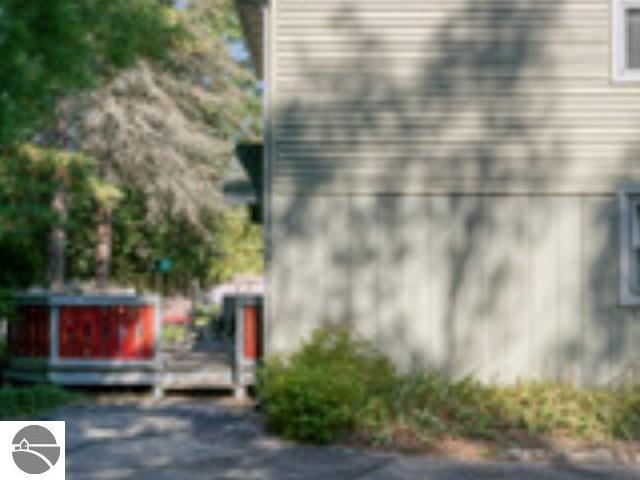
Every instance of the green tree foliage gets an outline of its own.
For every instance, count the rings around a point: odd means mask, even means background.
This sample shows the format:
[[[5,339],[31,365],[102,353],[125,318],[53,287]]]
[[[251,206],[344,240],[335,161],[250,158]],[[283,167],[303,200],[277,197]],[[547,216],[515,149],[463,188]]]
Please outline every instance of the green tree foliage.
[[[261,272],[263,268],[262,248],[263,244],[261,228],[251,222],[249,212],[246,208],[228,209],[218,217],[215,224],[216,256],[211,262],[209,278],[214,281],[225,281],[231,278],[235,273],[250,273]]]
[[[233,154],[234,144],[238,137],[255,138],[259,135],[260,103],[255,79],[248,69],[229,57],[229,44],[240,39],[240,28],[231,3],[227,0],[200,0],[175,13],[176,20],[185,33],[179,45],[173,47],[163,62],[141,61],[117,75],[103,87],[80,97],[79,148],[97,159],[103,179],[127,192],[125,200],[119,203],[113,217],[113,273],[120,282],[126,279],[137,284],[149,277],[148,269],[155,259],[169,256],[174,262],[172,278],[177,283],[187,284],[190,276],[204,282],[225,280],[235,272],[261,271],[261,244],[259,228],[251,226],[246,212],[225,212],[221,195],[221,179]]]
[[[57,184],[62,181],[68,189],[71,196],[79,201],[84,198],[88,180],[94,178],[95,164],[91,159],[80,154],[63,152],[53,149],[44,149],[28,145],[12,148],[0,162],[0,263],[3,267],[0,271],[0,286],[27,285],[31,283],[43,284],[46,259],[46,237],[49,226],[57,221],[49,207],[50,198]]]
[[[98,85],[121,69],[130,66],[139,56],[162,60],[170,47],[182,39],[182,31],[170,14],[171,9],[156,0],[116,0],[105,2],[98,0],[0,0],[0,57],[3,63],[0,69],[0,158],[4,180],[0,185],[0,196],[11,197],[11,202],[0,204],[0,221],[8,231],[1,235],[0,244],[6,245],[5,255],[34,268],[39,265],[39,250],[34,247],[48,233],[40,229],[41,223],[24,221],[16,209],[37,210],[49,218],[49,236],[63,235],[50,243],[50,257],[59,265],[65,243],[67,186],[65,176],[65,158],[75,158],[76,120],[75,101],[67,100],[74,92]],[[56,158],[57,167],[43,175],[18,171],[34,165],[19,166],[23,158],[17,152],[27,142],[48,148],[47,158]],[[51,205],[25,197],[22,193],[12,197],[12,191],[29,191],[34,180],[47,190]],[[30,276],[31,268],[18,269],[17,264],[13,281],[23,282]],[[28,231],[17,235],[13,224],[28,226]],[[52,204],[57,209],[57,215],[50,214]]]
[[[68,93],[94,85],[102,78],[133,63],[141,55],[156,57],[179,39],[179,31],[170,17],[168,8],[155,0],[112,0],[105,2],[98,0],[0,0],[0,57],[2,64],[0,71],[0,146],[10,144],[17,139],[26,138],[38,124],[52,114],[57,100]]]
[[[262,271],[262,243],[261,228],[251,222],[249,213],[242,207],[216,213],[204,221],[207,234],[183,218],[165,222],[149,222],[147,210],[139,192],[129,189],[121,190],[122,198],[112,217],[113,239],[113,277],[116,283],[133,286],[141,290],[154,288],[153,266],[155,259],[169,257],[172,261],[172,270],[166,279],[168,291],[187,291],[192,280],[196,280],[205,285],[227,280],[236,273],[258,273]],[[92,222],[94,212],[93,203],[89,202],[75,202],[70,215],[73,221],[69,228],[70,239],[68,252],[70,277],[77,279],[91,279],[94,269],[93,246],[95,242],[95,230],[85,227]]]
[[[254,78],[246,68],[233,60],[229,54],[229,40],[237,37],[239,28],[229,0],[198,0],[185,9],[173,12],[176,20],[185,33],[180,43],[172,48],[163,62],[142,61],[116,76],[102,88],[94,90],[79,99],[79,148],[97,159],[106,181],[139,191],[152,219],[161,221],[160,215],[168,215],[185,220],[204,229],[203,217],[221,208],[219,182],[233,154],[234,142],[240,135],[251,138],[258,135],[259,103]]]
[[[113,258],[112,273],[116,283],[133,286],[139,289],[148,289],[153,287],[153,266],[155,259],[167,257],[171,258],[173,267],[168,279],[168,291],[186,291],[192,279],[206,279],[209,262],[215,251],[215,245],[211,238],[207,242],[197,230],[184,219],[171,222],[150,222],[141,193],[131,189],[120,190],[122,197],[118,207],[113,212],[112,220],[113,240]],[[91,278],[94,270],[93,246],[95,242],[96,233],[94,229],[88,229],[86,225],[91,225],[94,217],[94,204],[90,201],[75,204],[70,215],[75,220],[70,228],[69,256],[72,260],[69,265],[71,278],[82,279]]]
[[[0,286],[42,284],[45,276],[48,228],[61,220],[51,213],[50,200],[57,187],[68,189],[68,209],[64,224],[68,237],[68,279],[89,280],[94,274],[97,212],[102,208],[110,212],[112,227],[112,271],[115,282],[145,288],[152,286],[152,264],[159,257],[171,257],[174,267],[169,277],[169,289],[184,289],[193,278],[205,282],[227,278],[234,267],[242,271],[260,269],[260,229],[250,225],[247,213],[225,213],[219,186],[238,136],[254,138],[259,134],[259,92],[250,71],[229,56],[229,44],[240,37],[238,23],[229,0],[200,0],[179,11],[161,0],[58,0],[26,2],[29,14],[23,17],[19,1],[0,0],[0,52],[11,44],[20,49],[13,35],[4,35],[6,25],[18,29],[18,23],[31,43],[31,50],[24,45],[26,63],[33,63],[42,54],[42,72],[21,90],[14,85],[22,73],[0,71],[0,127],[0,159],[0,261],[9,267],[0,278]],[[42,17],[72,24],[68,39],[54,41],[38,30]],[[73,183],[52,166],[73,158]],[[37,52],[41,42],[57,44],[65,53],[56,50]],[[248,260],[233,251],[235,247],[252,255]],[[54,18],[47,12],[58,7],[62,13]],[[31,112],[24,117],[12,117],[14,111]],[[30,110],[27,100],[41,105]],[[25,149],[40,154],[24,156]]]

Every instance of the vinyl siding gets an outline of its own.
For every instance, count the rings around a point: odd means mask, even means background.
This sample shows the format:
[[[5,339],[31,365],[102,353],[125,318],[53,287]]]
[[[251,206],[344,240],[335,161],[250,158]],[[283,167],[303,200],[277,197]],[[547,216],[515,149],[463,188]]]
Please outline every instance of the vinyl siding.
[[[271,247],[268,263],[268,352],[290,352],[317,327],[327,322],[347,323],[388,353],[401,369],[432,368],[457,378],[470,375],[488,382],[513,382],[519,379],[558,379],[585,385],[600,385],[626,381],[640,361],[636,346],[640,340],[640,310],[618,306],[618,214],[615,193],[621,182],[640,181],[640,85],[611,83],[610,0],[272,0],[269,76],[270,92],[268,211],[267,239]]]
[[[635,161],[640,143],[640,86],[611,84],[611,0],[497,0],[405,1],[400,7],[396,0],[275,0],[272,29],[273,135],[273,189],[282,192],[309,191],[340,193],[429,193],[495,191],[584,193],[608,193],[621,181],[640,177],[640,162]]]
[[[302,197],[274,196],[273,223],[276,238],[269,290],[274,308],[267,341],[271,353],[291,351],[316,328],[329,322],[351,324],[361,335],[372,340],[405,371],[415,368],[435,369],[457,378],[471,375],[488,382],[510,383],[520,379],[554,379],[588,385],[603,385],[625,381],[640,359],[636,346],[640,338],[638,310],[617,306],[617,204],[614,196],[484,195],[447,195],[312,196]]]

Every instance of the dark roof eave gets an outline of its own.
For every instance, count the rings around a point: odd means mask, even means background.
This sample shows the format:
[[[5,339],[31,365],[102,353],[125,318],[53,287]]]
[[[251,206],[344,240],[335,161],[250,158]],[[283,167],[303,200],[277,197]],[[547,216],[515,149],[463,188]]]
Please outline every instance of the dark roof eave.
[[[231,163],[223,181],[223,185],[224,199],[226,203],[235,204],[247,204],[259,205],[262,203],[263,181],[263,145],[260,143],[241,143],[236,146],[236,154]]]

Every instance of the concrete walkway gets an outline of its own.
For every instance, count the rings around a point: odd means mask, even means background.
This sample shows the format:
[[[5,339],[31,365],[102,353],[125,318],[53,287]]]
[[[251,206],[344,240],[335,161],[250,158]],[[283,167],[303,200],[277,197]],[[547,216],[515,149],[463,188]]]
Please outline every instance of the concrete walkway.
[[[476,465],[429,458],[385,454],[338,447],[319,447],[301,446],[280,441],[266,435],[260,427],[256,416],[250,409],[228,406],[205,399],[169,399],[160,401],[140,400],[94,402],[65,407],[49,415],[47,419],[66,420],[67,452],[67,478],[73,480],[97,479],[168,480],[213,479],[267,479],[280,480],[297,479],[332,480],[350,479],[371,480],[487,480],[510,479],[525,480],[640,479],[640,469],[594,468],[570,466],[532,466],[512,464],[488,464]]]

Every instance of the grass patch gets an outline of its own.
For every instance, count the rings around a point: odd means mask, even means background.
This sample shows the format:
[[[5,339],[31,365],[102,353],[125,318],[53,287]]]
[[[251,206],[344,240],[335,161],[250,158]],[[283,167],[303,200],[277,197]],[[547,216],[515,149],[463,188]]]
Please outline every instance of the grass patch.
[[[368,343],[358,339],[345,328],[330,328],[315,332],[311,340],[289,358],[269,359],[259,375],[258,394],[261,400],[266,424],[271,430],[290,439],[322,443],[343,439],[355,438],[371,445],[392,444],[403,438],[429,446],[446,437],[504,443],[523,436],[566,437],[589,441],[606,440],[640,440],[640,387],[621,390],[578,389],[564,384],[536,382],[523,383],[513,386],[488,386],[470,379],[451,381],[436,373],[422,372],[402,377],[395,373],[389,360],[380,354]]]
[[[49,410],[68,403],[78,399],[78,395],[56,386],[48,385],[37,385],[33,386],[16,388],[12,387],[0,388],[0,419],[9,419],[18,417],[38,415]]]

